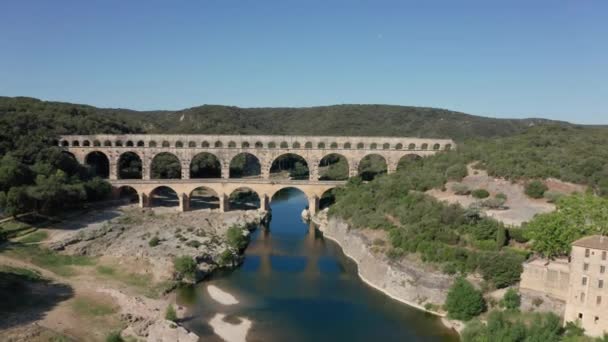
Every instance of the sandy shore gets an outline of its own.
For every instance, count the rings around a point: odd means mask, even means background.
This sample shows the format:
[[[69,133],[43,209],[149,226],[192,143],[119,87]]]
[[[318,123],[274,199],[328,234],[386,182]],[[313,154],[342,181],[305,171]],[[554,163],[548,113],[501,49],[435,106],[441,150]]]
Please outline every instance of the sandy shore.
[[[222,290],[216,286],[212,285],[208,285],[207,287],[207,291],[211,298],[221,304],[226,305],[234,305],[239,303],[239,302],[234,296],[229,293]]]
[[[209,321],[209,324],[212,328],[215,334],[217,335],[227,342],[246,342],[247,335],[253,324],[251,320],[243,317],[236,317],[240,322],[237,324],[230,323],[226,321],[226,314],[218,313]],[[239,303],[238,299],[231,294],[214,285],[207,285],[207,291],[211,298],[220,304],[228,306],[235,305]]]

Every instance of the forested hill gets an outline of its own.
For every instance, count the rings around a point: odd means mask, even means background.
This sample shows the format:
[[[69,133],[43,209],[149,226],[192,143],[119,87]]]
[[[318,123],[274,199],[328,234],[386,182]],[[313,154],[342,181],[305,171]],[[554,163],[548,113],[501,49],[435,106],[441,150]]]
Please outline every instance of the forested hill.
[[[30,113],[35,114],[38,119],[60,116],[71,116],[74,121],[83,121],[71,124],[65,131],[72,133],[92,133],[93,129],[102,129],[107,133],[118,133],[124,131],[138,131],[152,133],[265,134],[345,135],[394,136],[413,136],[443,138],[452,138],[458,140],[474,137],[493,137],[508,136],[522,132],[531,126],[553,123],[564,125],[570,124],[541,119],[498,119],[482,117],[441,109],[418,107],[383,105],[340,105],[304,108],[243,108],[226,106],[208,105],[176,111],[136,111],[124,109],[108,109],[76,104],[43,101],[31,98],[19,97],[0,97],[0,116]],[[94,125],[98,121],[104,121],[104,125]],[[108,125],[113,120],[116,125]]]

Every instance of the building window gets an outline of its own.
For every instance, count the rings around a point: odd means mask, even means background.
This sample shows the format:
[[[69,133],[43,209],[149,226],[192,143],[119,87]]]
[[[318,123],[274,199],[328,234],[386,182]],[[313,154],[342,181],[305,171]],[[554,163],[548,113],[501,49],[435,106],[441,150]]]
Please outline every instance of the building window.
[[[582,319],[583,318],[583,314],[581,313],[579,313],[578,316],[579,319]]]
[[[602,297],[601,296],[597,296],[596,300],[596,304],[599,305],[600,305],[602,301]]]
[[[603,266],[600,266],[600,272],[601,274],[605,273],[605,266],[601,265]]]
[[[589,257],[590,255],[590,249],[585,249],[585,257]]]
[[[583,292],[581,292],[580,299],[581,302],[584,302],[585,300],[585,293]]]
[[[603,288],[603,280],[598,280],[598,288]]]
[[[597,324],[599,320],[599,316],[595,316],[594,319],[594,323]]]
[[[588,270],[589,264],[588,263],[584,263],[583,266],[583,270],[586,271]]]
[[[586,285],[587,283],[587,277],[583,277],[582,280],[582,285]]]
[[[607,258],[607,253],[606,251],[602,251],[602,260],[606,260]]]

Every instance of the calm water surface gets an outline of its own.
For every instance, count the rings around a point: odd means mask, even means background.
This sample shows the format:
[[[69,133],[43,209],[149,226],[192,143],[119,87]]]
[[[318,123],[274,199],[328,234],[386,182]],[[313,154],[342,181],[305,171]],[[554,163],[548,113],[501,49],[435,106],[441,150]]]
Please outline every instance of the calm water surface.
[[[253,233],[251,242],[246,251],[245,263],[237,270],[217,274],[210,280],[193,287],[181,289],[178,293],[178,302],[188,307],[191,315],[184,325],[195,332],[206,341],[220,341],[206,323],[217,313],[224,313],[236,321],[236,317],[245,317],[254,322],[248,336],[249,341],[458,341],[457,337],[442,326],[438,319],[393,300],[365,284],[357,274],[356,264],[345,256],[337,244],[323,238],[321,234],[312,227],[302,221],[300,212],[307,206],[307,200],[301,192],[289,188],[271,202],[272,218],[269,228],[262,227]],[[216,303],[207,295],[206,288],[207,284],[213,284],[234,295],[240,302],[237,306],[227,307]]]

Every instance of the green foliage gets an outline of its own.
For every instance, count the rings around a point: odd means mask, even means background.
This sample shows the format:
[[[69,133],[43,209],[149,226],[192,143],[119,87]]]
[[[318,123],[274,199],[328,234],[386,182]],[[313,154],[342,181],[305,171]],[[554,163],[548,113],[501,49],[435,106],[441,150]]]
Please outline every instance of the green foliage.
[[[525,189],[525,193],[530,197],[536,199],[543,198],[544,194],[548,189],[548,188],[542,181],[538,180],[534,180],[527,183],[526,182]]]
[[[48,238],[48,233],[43,231],[36,231],[34,232],[29,234],[19,240],[20,243],[38,243]]]
[[[521,303],[521,298],[516,289],[510,288],[505,293],[501,302],[502,305],[505,309],[514,310],[519,308]]]
[[[529,240],[530,239],[525,236],[526,234],[524,229],[520,228],[512,228],[508,229],[508,238],[513,240],[519,243],[525,243],[529,241]]]
[[[490,196],[489,192],[487,190],[483,189],[475,189],[477,190],[473,190],[471,194],[474,198],[480,199],[484,199]]]
[[[232,248],[237,251],[244,249],[247,245],[249,240],[248,235],[245,235],[243,228],[236,226],[231,226],[227,231],[226,236],[228,245]]]
[[[197,268],[197,264],[192,257],[186,256],[182,256],[174,258],[173,262],[177,280],[187,279],[192,280],[196,279]]]
[[[564,331],[561,326],[559,317],[551,313],[545,314],[529,314],[526,316],[519,314],[514,315],[498,311],[493,311],[489,315],[485,325],[477,319],[468,324],[462,334],[462,338],[463,342],[504,341],[528,341],[533,342],[560,341]]]
[[[149,246],[152,247],[158,246],[160,244],[160,240],[157,236],[153,236],[148,242]]]
[[[480,314],[486,310],[486,304],[481,292],[475,289],[468,281],[461,277],[458,277],[448,292],[445,304],[445,308],[448,312],[448,316],[453,319],[467,321]]]
[[[519,255],[511,252],[505,252],[501,253],[485,253],[480,259],[479,268],[485,280],[492,282],[496,288],[503,288],[514,284],[520,280],[520,275],[523,270],[522,264],[525,259]]]
[[[550,190],[545,192],[543,196],[551,203],[557,203],[561,198],[565,196],[564,194],[556,191],[552,191]]]
[[[466,165],[461,163],[460,163],[449,166],[446,170],[446,176],[448,180],[453,181],[460,181],[465,177],[467,176],[468,172]]]
[[[557,204],[557,211],[545,214],[538,215],[526,226],[525,236],[532,241],[532,249],[546,257],[552,257],[569,254],[570,248],[570,244],[583,236],[597,234],[608,234],[608,199],[588,194],[582,194],[565,197],[559,200]]]
[[[108,342],[124,342],[124,340],[121,336],[120,332],[110,332],[106,337],[105,341]]]
[[[177,314],[173,306],[173,305],[170,304],[167,308],[165,312],[165,319],[174,322],[176,322],[178,318],[177,315]]]

